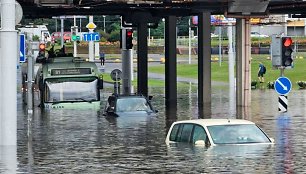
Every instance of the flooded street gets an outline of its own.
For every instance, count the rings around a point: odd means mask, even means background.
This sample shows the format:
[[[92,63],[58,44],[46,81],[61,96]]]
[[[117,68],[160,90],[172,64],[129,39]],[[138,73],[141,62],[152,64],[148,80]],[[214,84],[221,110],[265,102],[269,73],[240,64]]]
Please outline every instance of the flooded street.
[[[245,119],[255,122],[271,137],[277,142],[272,146],[243,146],[197,147],[186,145],[171,146],[167,148],[165,141],[167,131],[173,120],[194,119],[199,117],[197,106],[197,91],[195,86],[188,88],[178,89],[178,107],[177,114],[167,113],[164,109],[164,88],[150,88],[148,93],[154,96],[152,103],[159,112],[154,117],[142,118],[106,117],[102,115],[103,103],[100,111],[88,110],[64,110],[42,111],[36,106],[32,119],[31,129],[28,129],[28,118],[26,109],[22,104],[22,95],[18,92],[18,144],[16,158],[14,158],[14,150],[10,155],[8,150],[0,150],[0,173],[8,173],[8,167],[17,166],[17,173],[155,173],[279,173],[304,173],[306,140],[305,139],[306,125],[305,120],[306,106],[306,91],[300,90],[291,91],[288,97],[289,101],[288,113],[280,115],[278,111],[278,96],[274,90],[252,90],[252,105]],[[212,113],[211,118],[235,118],[235,105],[231,104],[226,86],[213,88],[212,101]],[[112,89],[107,89],[108,92],[103,93],[102,100],[106,100]]]

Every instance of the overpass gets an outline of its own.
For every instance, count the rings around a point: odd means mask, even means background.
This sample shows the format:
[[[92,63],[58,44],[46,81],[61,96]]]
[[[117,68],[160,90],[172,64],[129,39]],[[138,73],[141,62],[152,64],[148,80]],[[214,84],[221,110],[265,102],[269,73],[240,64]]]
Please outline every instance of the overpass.
[[[294,0],[233,0],[231,1],[225,0],[116,0],[16,0],[23,7],[23,14],[25,18],[51,18],[52,16],[69,15],[122,15],[124,26],[137,28],[138,34],[138,45],[137,63],[138,70],[137,77],[138,81],[137,84],[138,92],[148,96],[148,46],[147,42],[148,28],[155,27],[162,18],[165,18],[165,82],[166,108],[176,110],[177,105],[176,72],[176,18],[180,16],[198,16],[198,26],[199,30],[198,37],[198,102],[200,109],[204,112],[204,116],[209,116],[211,112],[211,64],[210,59],[211,55],[210,20],[210,15],[215,14],[223,14],[228,17],[236,18],[236,39],[237,43],[236,48],[236,67],[237,88],[236,97],[237,115],[243,114],[244,108],[250,106],[250,88],[250,58],[251,54],[250,49],[250,23],[249,19],[252,17],[266,17],[271,14],[284,14],[288,13],[299,14],[301,17],[305,15],[306,2]],[[17,55],[10,54],[17,51],[17,33],[15,30],[15,0],[1,0],[1,10],[2,14],[1,18],[2,24],[0,32],[0,60],[1,72],[0,77],[1,81],[7,83],[1,83],[0,108],[1,112],[0,119],[1,126],[0,135],[0,145],[16,145],[16,98],[16,73]]]

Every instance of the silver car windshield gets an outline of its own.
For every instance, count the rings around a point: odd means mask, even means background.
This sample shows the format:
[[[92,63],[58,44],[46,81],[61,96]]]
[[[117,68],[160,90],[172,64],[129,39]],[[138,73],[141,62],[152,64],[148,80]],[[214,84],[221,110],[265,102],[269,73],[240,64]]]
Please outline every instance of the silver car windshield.
[[[270,143],[270,141],[268,137],[264,134],[260,128],[253,124],[242,124],[240,125],[221,125],[209,126],[207,127],[210,134],[215,145],[216,144],[236,144],[255,143]]]
[[[147,112],[151,111],[151,109],[145,98],[119,98],[121,99],[117,99],[116,107],[116,111],[119,112],[125,112],[142,111],[147,111]]]
[[[80,101],[94,101],[98,100],[97,89],[97,80],[93,80],[95,81],[87,82],[79,82],[75,81],[61,82],[46,82],[47,91],[46,102],[59,102]]]

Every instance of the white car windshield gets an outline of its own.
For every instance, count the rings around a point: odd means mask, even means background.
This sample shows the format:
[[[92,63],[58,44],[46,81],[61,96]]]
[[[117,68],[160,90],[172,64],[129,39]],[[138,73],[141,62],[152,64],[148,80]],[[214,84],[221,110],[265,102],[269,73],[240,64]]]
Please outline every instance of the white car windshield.
[[[125,112],[142,111],[151,111],[151,109],[145,98],[131,98],[127,97],[129,98],[123,98],[117,99],[116,107],[116,111],[119,112]]]
[[[221,125],[209,126],[207,127],[210,134],[214,143],[217,144],[236,144],[255,143],[270,143],[270,141],[266,135],[262,132],[262,130],[255,125],[253,124],[243,124],[239,125]]]
[[[95,81],[85,82],[70,81],[66,82],[46,82],[47,90],[47,95],[46,102],[59,102],[80,101],[94,101],[98,100],[97,89],[97,80],[93,80]]]

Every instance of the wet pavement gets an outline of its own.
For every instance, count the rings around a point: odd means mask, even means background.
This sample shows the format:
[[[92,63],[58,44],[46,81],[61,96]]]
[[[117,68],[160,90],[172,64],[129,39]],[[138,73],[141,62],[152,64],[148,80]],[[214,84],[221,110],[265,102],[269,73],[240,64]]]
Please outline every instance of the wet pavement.
[[[306,90],[292,90],[289,95],[288,113],[282,115],[278,111],[278,96],[274,90],[252,90],[252,106],[246,110],[247,114],[241,118],[255,122],[271,137],[275,139],[275,145],[269,146],[245,146],[197,147],[186,145],[166,146],[165,141],[167,130],[173,121],[178,120],[200,118],[200,113],[197,106],[197,88],[195,84],[188,87],[179,87],[178,92],[178,110],[174,112],[167,112],[164,108],[164,88],[150,88],[148,93],[154,96],[152,103],[158,111],[157,116],[143,118],[111,117],[106,117],[101,114],[105,103],[102,103],[100,111],[88,110],[62,110],[44,111],[36,107],[32,116],[28,117],[26,109],[22,103],[22,95],[18,92],[18,124],[18,141],[17,151],[4,147],[0,147],[0,173],[73,173],[187,173],[305,173],[306,158],[305,153],[306,141],[305,137],[306,127]],[[227,86],[221,85],[212,87],[212,114],[204,117],[219,118],[236,118],[235,106],[229,97]],[[102,100],[105,101],[112,91],[111,87],[103,90]]]

